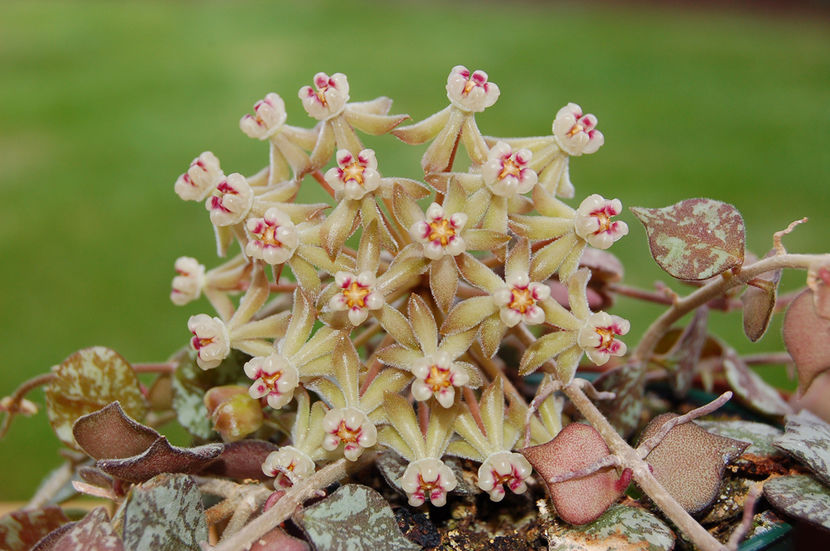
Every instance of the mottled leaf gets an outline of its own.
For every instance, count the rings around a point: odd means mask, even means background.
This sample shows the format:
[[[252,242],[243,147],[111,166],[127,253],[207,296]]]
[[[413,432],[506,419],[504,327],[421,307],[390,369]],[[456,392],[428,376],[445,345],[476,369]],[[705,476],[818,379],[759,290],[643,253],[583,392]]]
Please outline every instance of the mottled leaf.
[[[216,368],[205,371],[199,368],[196,362],[194,353],[189,350],[184,350],[178,354],[174,360],[178,363],[172,382],[174,392],[173,406],[180,424],[193,436],[204,439],[209,439],[215,436],[209,414],[204,402],[204,396],[207,390],[216,386],[231,384],[239,382],[251,384],[244,374],[243,366],[251,357],[235,350]]]
[[[76,442],[85,453],[95,459],[105,459],[126,458],[141,454],[162,436],[153,429],[143,425],[126,415],[118,402],[113,402],[102,408],[79,418],[73,426],[72,431]]]
[[[763,423],[739,420],[698,420],[694,422],[711,433],[749,443],[750,444],[743,453],[742,457],[752,456],[768,458],[781,455],[780,450],[773,446],[773,441],[782,435],[783,431],[773,426]]]
[[[779,269],[761,275],[750,282],[741,298],[743,305],[743,326],[746,336],[753,342],[759,340],[767,330],[775,307],[777,295],[777,288],[783,271]],[[770,256],[776,252],[772,251],[766,255]]]
[[[686,280],[703,280],[744,264],[745,230],[742,217],[734,206],[710,199],[696,198],[682,201],[669,207],[654,209],[638,207],[631,207],[632,211],[646,227],[652,256],[663,269],[675,278]]]
[[[708,336],[707,332],[709,308],[705,306],[698,308],[689,324],[683,331],[672,349],[667,355],[672,364],[676,363],[676,367],[670,371],[670,379],[672,388],[676,396],[684,397],[691,387],[696,369]]]
[[[785,415],[792,412],[791,406],[781,398],[777,390],[767,383],[749,367],[735,351],[727,346],[723,345],[724,350],[722,359],[725,376],[731,387],[740,401],[749,408],[765,415],[778,416]]]
[[[575,527],[563,526],[552,533],[556,537],[555,550],[560,551],[669,551],[674,547],[675,536],[672,530],[654,515],[641,507],[614,505],[592,523]]]
[[[798,414],[787,416],[786,428],[784,435],[776,439],[773,444],[793,456],[808,467],[816,476],[820,480],[826,484],[830,485],[830,425],[808,411],[804,410]]]
[[[202,551],[199,543],[207,540],[207,527],[200,492],[190,476],[184,475],[161,474],[142,484],[133,487],[117,512],[113,521],[121,526],[121,535],[127,550],[134,551]]]
[[[547,443],[526,448],[520,450],[543,480],[558,515],[566,522],[579,525],[594,521],[619,499],[625,489],[618,487],[618,476],[615,468],[608,467],[582,477],[555,483],[550,482],[550,478],[582,469],[609,455],[610,451],[602,437],[592,426],[579,423],[571,423],[561,430],[554,439]]]
[[[227,478],[238,479],[248,479],[267,480],[271,478],[263,473],[262,466],[266,458],[270,453],[279,449],[277,445],[267,441],[246,439],[241,441],[225,444],[222,453],[202,471],[203,474],[211,474]]]
[[[147,407],[139,386],[139,382],[130,364],[115,351],[102,347],[93,347],[78,351],[70,356],[54,369],[55,377],[45,388],[48,418],[60,441],[76,449],[77,445],[72,434],[72,426],[78,418],[101,408],[115,401],[119,401],[126,412],[133,418],[142,419],[146,413]]]
[[[211,444],[190,448],[182,448],[170,445],[166,437],[160,437],[142,454],[128,458],[118,459],[102,459],[97,461],[96,466],[101,470],[117,478],[136,483],[145,481],[161,473],[196,473],[202,470],[220,455],[224,448],[222,444]]]
[[[735,458],[740,456],[749,444],[710,433],[696,424],[690,422],[674,426],[659,444],[645,457],[645,461],[652,467],[653,475],[677,502],[690,513],[698,512],[708,507],[717,497],[726,465]],[[641,443],[657,433],[665,422],[677,416],[671,412],[655,417],[643,431],[640,438]]]
[[[830,369],[830,319],[819,316],[816,312],[811,290],[805,290],[790,304],[784,319],[782,331],[785,344],[796,365],[799,376],[799,389],[803,394],[807,390],[815,377],[825,370]]]
[[[370,488],[355,484],[349,484],[341,487],[327,498],[305,509],[298,520],[303,529],[309,537],[317,551],[354,550],[358,549],[411,550],[416,550],[420,548],[402,535],[389,505],[378,492]]]
[[[596,405],[619,434],[625,438],[629,437],[640,425],[644,402],[644,381],[645,371],[637,364],[625,364],[602,374],[595,380],[594,385],[597,390],[602,391],[615,392],[615,397],[609,400],[598,401]]]
[[[110,522],[106,510],[102,507],[97,507],[89,512],[83,519],[76,523],[59,538],[49,549],[53,551],[124,551],[124,545],[120,538],[115,532]]]
[[[774,478],[767,481],[764,485],[764,496],[774,508],[788,515],[822,527],[830,530],[830,490],[809,476],[803,475],[794,475]]]
[[[42,538],[65,523],[70,521],[58,506],[49,506],[41,509],[25,511],[15,511],[0,518],[0,549],[7,551],[27,551]]]

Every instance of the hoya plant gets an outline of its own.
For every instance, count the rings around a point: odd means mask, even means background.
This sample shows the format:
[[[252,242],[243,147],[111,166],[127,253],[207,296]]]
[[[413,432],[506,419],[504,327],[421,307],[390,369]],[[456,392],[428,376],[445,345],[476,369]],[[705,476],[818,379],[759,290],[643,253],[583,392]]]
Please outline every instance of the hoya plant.
[[[66,463],[46,480],[26,508],[0,520],[0,543],[7,549],[315,549],[452,547],[460,542],[459,506],[479,515],[520,510],[514,528],[494,533],[506,545],[538,546],[624,545],[654,550],[690,545],[706,550],[735,549],[745,537],[781,522],[768,507],[755,513],[761,491],[777,514],[830,528],[830,413],[823,398],[830,383],[830,255],[789,253],[782,240],[802,219],[773,235],[770,251],[759,257],[745,250],[745,225],[737,208],[712,198],[693,198],[663,208],[632,207],[647,231],[650,254],[668,274],[690,286],[688,294],[623,285],[623,267],[608,249],[628,234],[620,199],[579,192],[570,179],[570,159],[597,153],[605,142],[596,117],[567,102],[531,137],[494,137],[480,131],[475,115],[496,105],[501,89],[482,71],[455,66],[446,80],[447,107],[417,122],[392,110],[389,97],[354,100],[347,75],[318,73],[297,95],[310,124],[289,126],[285,99],[270,91],[239,122],[240,130],[267,149],[268,163],[257,173],[243,176],[209,150],[199,154],[172,187],[181,200],[204,205],[220,261],[176,258],[170,300],[180,306],[204,296],[211,309],[182,321],[191,340],[164,362],[135,364],[103,346],[82,349],[2,401],[4,434],[15,415],[37,412],[26,392],[45,385],[48,421],[66,448]],[[710,314],[740,309],[748,339],[761,339],[775,313],[784,311],[782,353],[745,357],[707,329]],[[388,174],[380,157],[360,141],[363,134],[384,135],[422,148],[420,180]],[[666,308],[635,344],[626,340],[631,324],[614,306],[618,294],[661,304]],[[798,400],[786,401],[748,366],[784,360],[798,370]],[[111,501],[73,523],[55,504],[79,492]],[[759,416],[754,422],[711,418],[733,396]],[[805,289],[778,297],[777,284],[784,268],[804,272]],[[193,436],[192,447],[173,446],[159,430],[173,418]],[[332,201],[304,203],[309,186],[320,186]],[[697,387],[722,393],[691,406],[691,395]]]

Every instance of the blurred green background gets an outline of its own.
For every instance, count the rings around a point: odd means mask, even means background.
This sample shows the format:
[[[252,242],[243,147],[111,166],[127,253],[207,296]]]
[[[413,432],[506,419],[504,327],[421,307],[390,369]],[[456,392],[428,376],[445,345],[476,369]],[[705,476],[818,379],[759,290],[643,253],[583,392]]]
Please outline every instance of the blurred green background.
[[[830,229],[827,193],[830,169],[830,35],[827,14],[667,9],[645,5],[465,2],[451,5],[416,1],[338,2],[5,2],[0,3],[0,279],[0,396],[82,347],[106,344],[135,362],[161,360],[188,341],[187,317],[209,308],[204,301],[179,309],[167,300],[175,257],[191,254],[209,266],[216,265],[212,232],[203,206],[180,201],[173,191],[174,180],[202,150],[212,149],[228,172],[252,173],[267,163],[267,147],[239,132],[237,120],[270,90],[285,97],[290,124],[312,126],[295,94],[318,71],[347,73],[353,101],[385,95],[395,98],[394,112],[408,112],[416,121],[447,105],[444,86],[449,69],[457,63],[486,70],[503,91],[499,102],[477,119],[485,134],[504,136],[548,134],[555,111],[571,100],[598,116],[607,143],[598,153],[571,162],[578,200],[593,192],[622,199],[624,205],[665,206],[687,197],[706,196],[736,204],[747,220],[749,248],[762,256],[770,247],[772,232],[805,215],[811,221],[785,240],[793,252],[827,252]],[[0,499],[27,499],[44,473],[59,464],[58,445],[44,415],[18,419],[0,446]],[[664,277],[649,257],[642,227],[626,212],[632,234],[612,248],[626,263],[629,283],[647,287]],[[365,140],[377,150],[383,174],[418,177],[421,148],[407,148],[389,136]],[[741,335],[739,317],[715,316],[714,326],[733,335],[741,351],[777,350],[781,347],[777,327],[752,348]],[[618,313],[634,319],[630,344],[660,309],[621,301]],[[803,284],[802,273],[784,279],[788,288]],[[31,396],[42,404],[42,391]]]

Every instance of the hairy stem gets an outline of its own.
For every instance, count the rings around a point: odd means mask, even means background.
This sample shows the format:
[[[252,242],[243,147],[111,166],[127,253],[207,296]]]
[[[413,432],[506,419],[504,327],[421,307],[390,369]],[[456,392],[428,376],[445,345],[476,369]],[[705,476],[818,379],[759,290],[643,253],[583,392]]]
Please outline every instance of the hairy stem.
[[[358,462],[351,462],[342,458],[326,466],[308,478],[297,483],[272,507],[250,522],[241,529],[223,540],[216,547],[203,546],[212,551],[237,551],[248,548],[260,538],[272,529],[289,518],[302,503],[308,499],[316,496],[320,490],[341,479],[351,472],[363,466],[364,462],[370,460],[371,454],[364,454]]]
[[[13,419],[19,411],[20,404],[24,397],[31,391],[52,381],[56,376],[54,373],[50,372],[35,377],[21,384],[8,398],[3,400],[3,404],[6,414],[0,427],[0,440],[7,433]]]
[[[730,289],[745,284],[750,280],[764,273],[784,268],[806,269],[813,263],[828,256],[811,254],[792,254],[788,253],[762,259],[751,265],[745,267],[738,273],[726,272],[720,277],[698,289],[692,293],[675,301],[666,311],[653,322],[632,354],[632,361],[643,363],[649,357],[662,336],[667,332],[674,323],[693,310],[722,295]]]

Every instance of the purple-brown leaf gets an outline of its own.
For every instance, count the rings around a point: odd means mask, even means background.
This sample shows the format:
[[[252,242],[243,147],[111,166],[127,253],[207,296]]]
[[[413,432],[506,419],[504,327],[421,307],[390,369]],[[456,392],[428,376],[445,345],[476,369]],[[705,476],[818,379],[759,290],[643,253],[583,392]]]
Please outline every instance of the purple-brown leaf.
[[[80,417],[73,426],[72,431],[74,438],[83,451],[96,460],[126,458],[141,454],[162,436],[153,429],[137,422],[128,416],[123,410],[119,402],[113,402],[98,410]]]
[[[40,539],[69,521],[59,506],[50,506],[41,509],[24,511],[24,510],[15,511],[0,518],[0,549],[11,551],[29,551]]]
[[[220,455],[212,462],[207,467],[202,473],[215,475],[227,478],[238,479],[246,479],[267,480],[271,478],[263,472],[262,465],[268,455],[280,448],[275,444],[262,440],[243,440],[236,442],[225,444],[224,448]]]
[[[782,332],[785,344],[797,367],[799,378],[799,392],[805,393],[817,375],[830,368],[830,319],[824,318],[818,315],[815,309],[812,291],[808,289],[803,292],[790,304],[784,319]]]
[[[725,375],[732,389],[741,402],[749,408],[765,415],[779,416],[788,414],[792,412],[792,408],[780,395],[776,389],[767,383],[747,365],[735,350],[723,344],[723,351],[722,362]]]
[[[220,455],[224,448],[223,444],[211,444],[190,448],[182,448],[171,445],[164,436],[157,440],[142,454],[128,458],[116,459],[102,459],[97,461],[97,467],[103,471],[117,478],[136,483],[145,481],[161,473],[197,473],[204,469]]]
[[[685,200],[668,207],[655,209],[636,207],[630,208],[644,225],[647,231],[652,256],[663,269],[675,278],[686,280],[703,280],[744,264],[745,230],[742,217],[734,206],[715,200],[703,198]]]
[[[750,281],[741,298],[743,305],[743,326],[745,334],[753,343],[763,336],[767,329],[774,310],[777,296],[777,288],[782,273],[780,269],[763,274]],[[771,256],[775,251],[771,251],[767,256]]]
[[[550,478],[579,470],[589,466],[609,455],[610,451],[598,431],[589,425],[578,423],[570,423],[554,439],[547,443],[520,450],[543,480],[558,515],[567,522],[578,525],[591,522],[600,516],[619,499],[625,488],[619,488],[617,484],[619,478],[614,467],[607,467],[587,476],[556,483],[549,483]]]
[[[711,505],[717,498],[726,464],[740,456],[750,444],[729,438],[712,434],[693,422],[688,422],[673,427],[659,444],[645,457],[645,461],[652,467],[654,476],[668,492],[686,510],[691,513],[699,512]],[[643,431],[640,440],[644,441],[656,434],[664,423],[677,416],[671,412],[655,417]]]

